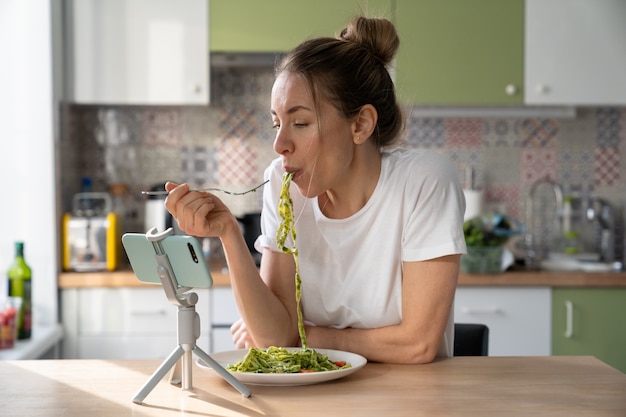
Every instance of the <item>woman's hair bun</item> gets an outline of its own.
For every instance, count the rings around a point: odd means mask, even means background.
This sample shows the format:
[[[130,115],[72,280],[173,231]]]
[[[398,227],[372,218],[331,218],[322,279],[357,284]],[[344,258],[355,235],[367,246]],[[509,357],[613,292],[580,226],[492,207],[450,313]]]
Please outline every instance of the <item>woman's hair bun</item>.
[[[399,38],[394,26],[389,20],[382,18],[369,18],[360,16],[353,18],[351,22],[341,32],[338,39],[354,42],[370,50],[385,66],[391,62],[397,51],[399,46]]]

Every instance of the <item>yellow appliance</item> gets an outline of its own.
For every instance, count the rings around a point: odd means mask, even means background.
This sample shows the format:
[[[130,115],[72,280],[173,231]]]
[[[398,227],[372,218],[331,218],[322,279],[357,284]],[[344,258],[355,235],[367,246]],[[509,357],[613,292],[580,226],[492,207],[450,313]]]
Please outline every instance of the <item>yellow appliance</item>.
[[[120,251],[120,236],[117,216],[111,209],[111,199],[108,193],[80,193],[73,196],[72,213],[66,213],[63,218],[63,263],[63,268],[68,271],[77,271],[81,272],[113,270],[117,269]]]

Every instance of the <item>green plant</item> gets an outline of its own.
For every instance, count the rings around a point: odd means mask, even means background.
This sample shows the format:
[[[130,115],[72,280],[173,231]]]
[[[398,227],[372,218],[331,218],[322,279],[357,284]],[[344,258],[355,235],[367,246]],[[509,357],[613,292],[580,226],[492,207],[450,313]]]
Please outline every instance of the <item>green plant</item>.
[[[463,227],[465,239],[467,246],[488,246],[492,247],[504,245],[509,237],[520,232],[512,228],[512,222],[504,216],[500,215],[494,215],[490,216],[486,215],[473,218],[465,221]]]

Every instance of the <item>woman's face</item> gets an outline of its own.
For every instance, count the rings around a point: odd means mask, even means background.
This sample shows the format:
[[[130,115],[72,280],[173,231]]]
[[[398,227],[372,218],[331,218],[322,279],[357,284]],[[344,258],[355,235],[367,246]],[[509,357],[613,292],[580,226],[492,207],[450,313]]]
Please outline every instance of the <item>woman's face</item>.
[[[316,105],[306,82],[301,76],[282,72],[277,78],[272,89],[271,102],[271,112],[276,135],[273,148],[282,158],[284,169],[289,172],[295,172],[293,180],[304,196],[314,197],[329,189],[335,188],[347,178],[354,155],[354,145],[351,132],[352,123],[341,116],[335,107],[325,100]]]

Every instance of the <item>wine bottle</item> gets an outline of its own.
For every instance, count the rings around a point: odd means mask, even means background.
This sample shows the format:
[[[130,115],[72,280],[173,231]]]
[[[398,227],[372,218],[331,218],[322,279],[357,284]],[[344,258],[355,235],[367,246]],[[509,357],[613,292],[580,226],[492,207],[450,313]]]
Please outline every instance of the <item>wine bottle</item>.
[[[32,320],[31,286],[32,282],[31,277],[31,269],[25,261],[24,254],[24,242],[15,242],[15,258],[8,271],[8,295],[12,297],[22,297],[22,303],[18,318],[18,339],[29,339],[31,336]]]

